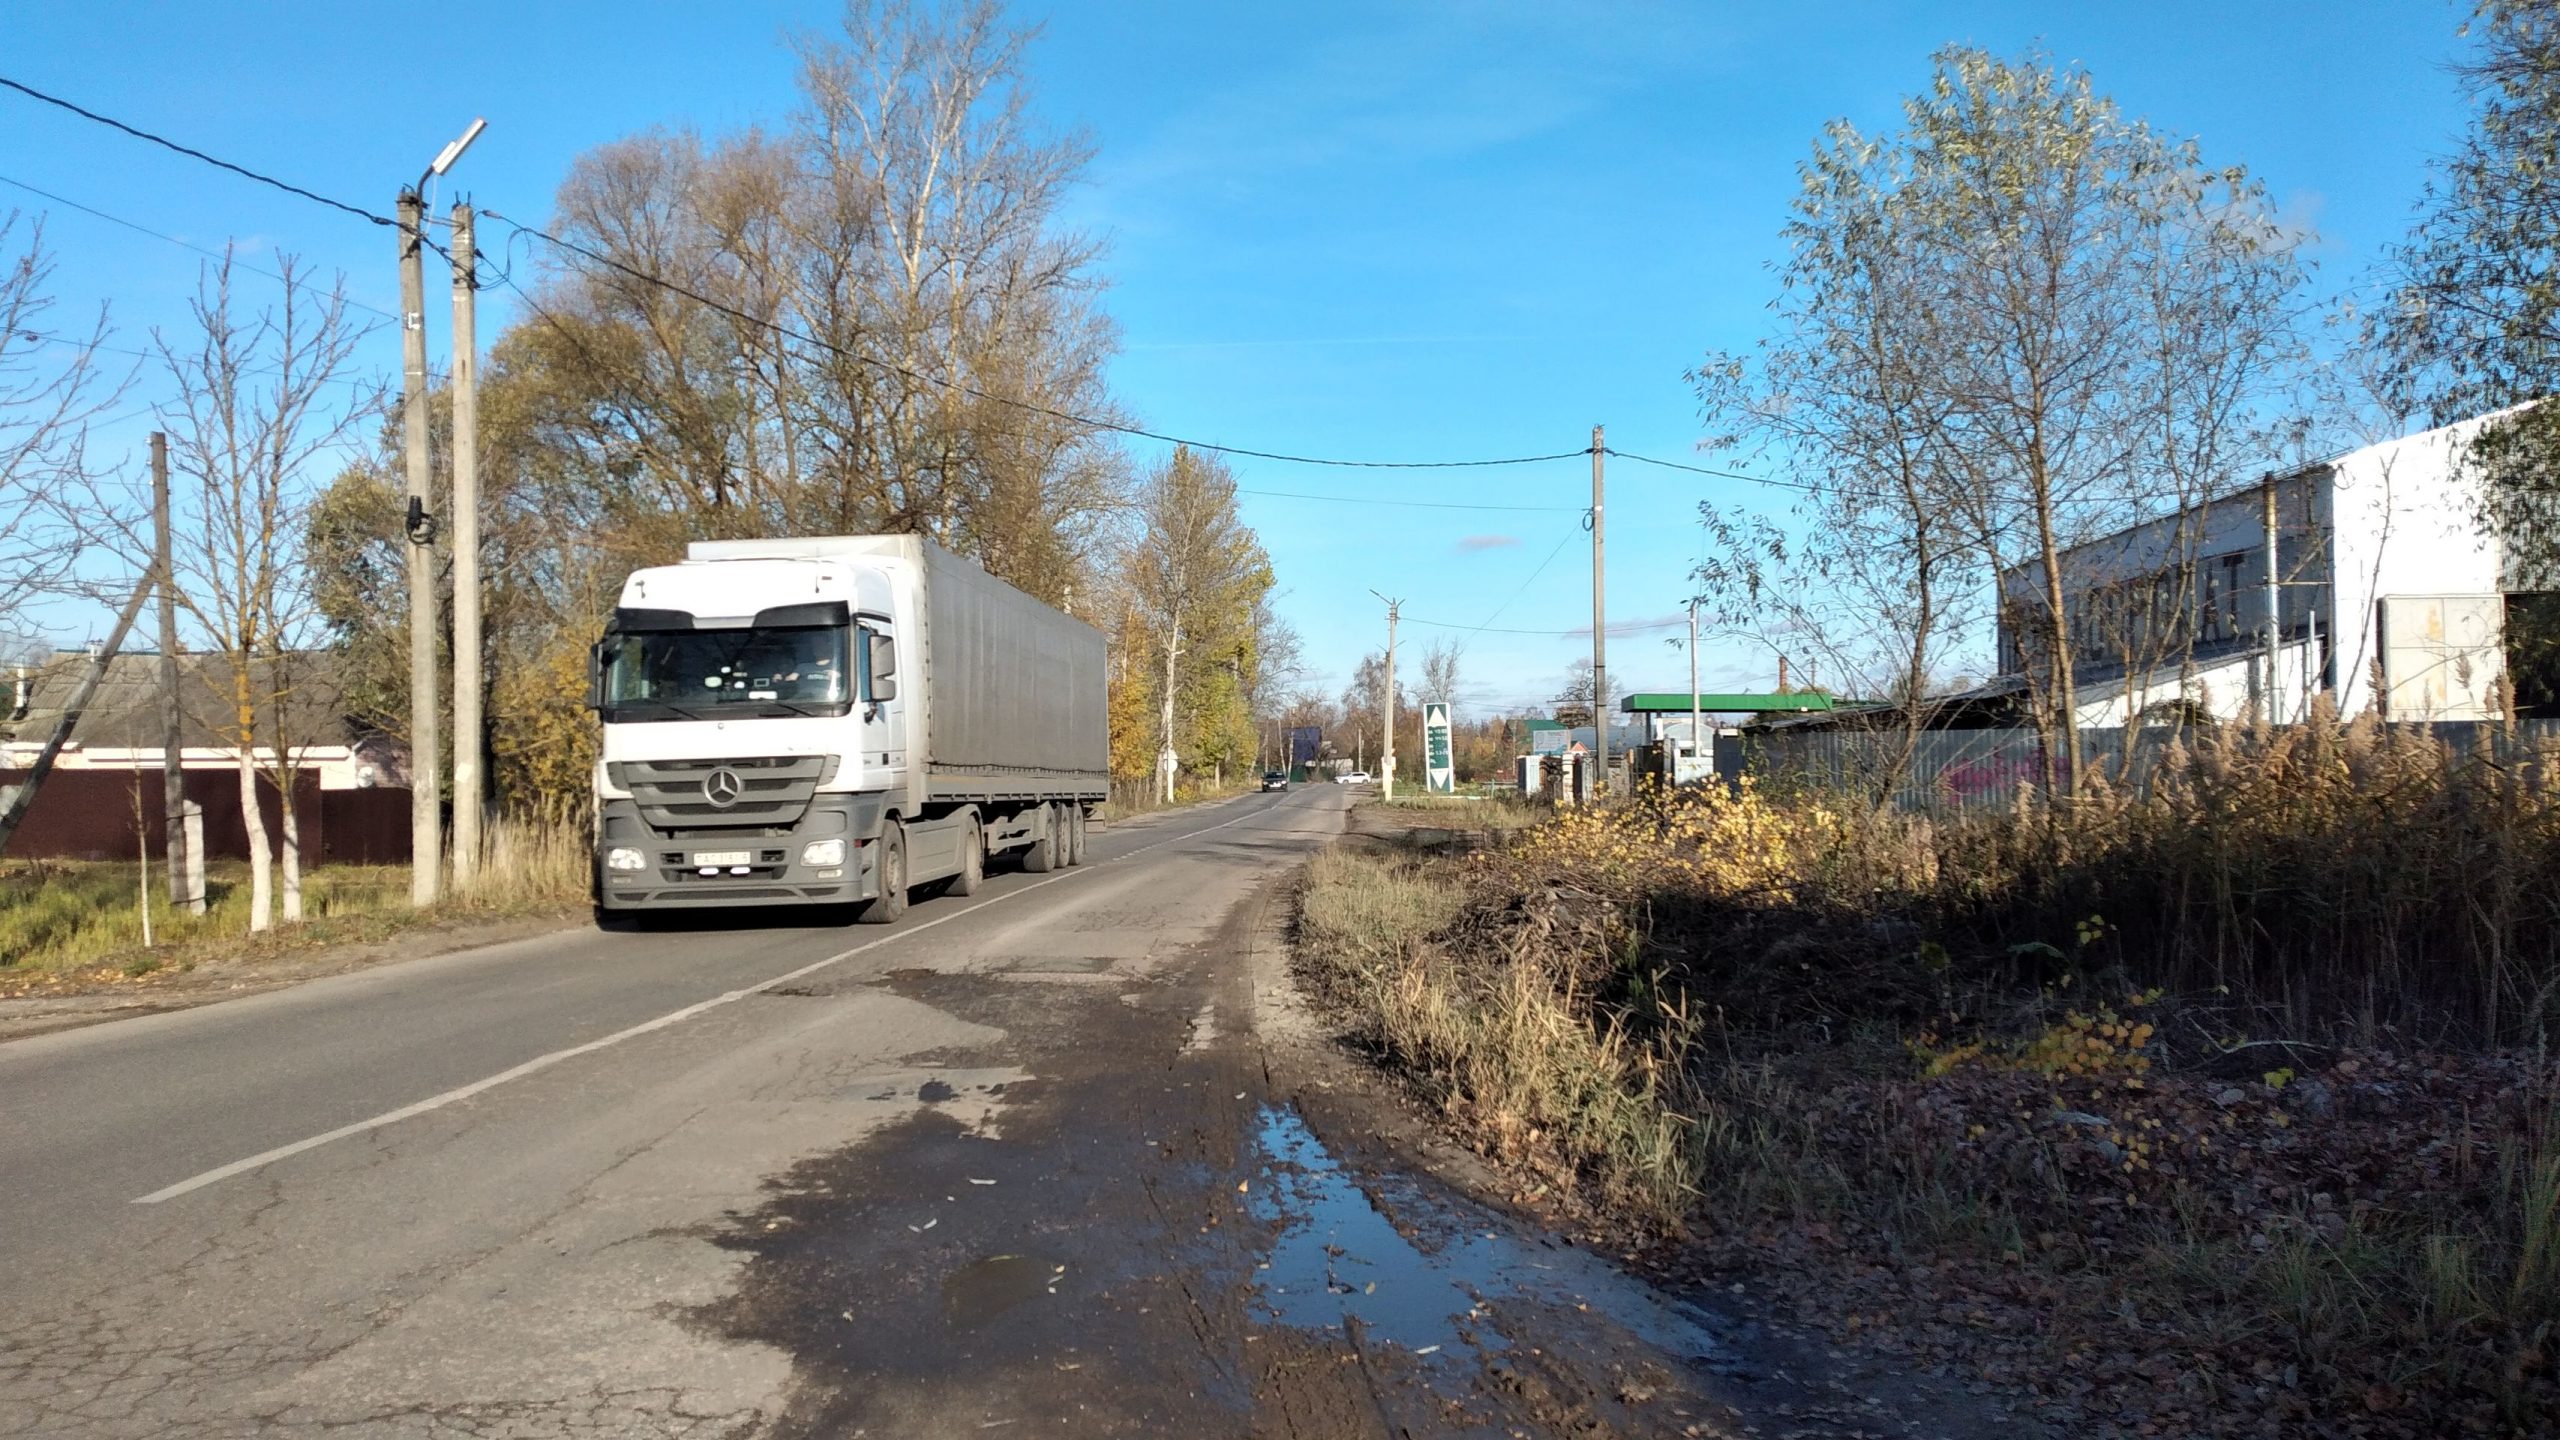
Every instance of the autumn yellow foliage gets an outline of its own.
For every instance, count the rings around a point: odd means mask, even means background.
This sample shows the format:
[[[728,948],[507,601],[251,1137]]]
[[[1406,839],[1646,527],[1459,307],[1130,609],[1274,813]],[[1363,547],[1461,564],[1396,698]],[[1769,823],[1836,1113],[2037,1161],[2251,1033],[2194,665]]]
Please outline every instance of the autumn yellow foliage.
[[[1747,781],[1734,793],[1719,787],[1648,795],[1638,804],[1564,810],[1549,823],[1523,833],[1513,854],[1519,861],[1572,877],[1576,884],[1619,894],[1674,891],[1720,900],[1759,896],[1783,899],[1842,838],[1842,817],[1836,809],[1819,804],[1775,804]]]

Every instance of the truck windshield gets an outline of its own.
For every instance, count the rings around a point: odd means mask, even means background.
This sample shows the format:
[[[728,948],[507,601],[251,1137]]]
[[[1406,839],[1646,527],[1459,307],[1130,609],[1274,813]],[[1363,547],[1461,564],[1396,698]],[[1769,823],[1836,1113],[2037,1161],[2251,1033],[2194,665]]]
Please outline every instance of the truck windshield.
[[[701,718],[708,715],[843,715],[850,706],[848,633],[845,627],[786,627],[622,633],[607,637],[604,694],[606,718],[619,721]]]

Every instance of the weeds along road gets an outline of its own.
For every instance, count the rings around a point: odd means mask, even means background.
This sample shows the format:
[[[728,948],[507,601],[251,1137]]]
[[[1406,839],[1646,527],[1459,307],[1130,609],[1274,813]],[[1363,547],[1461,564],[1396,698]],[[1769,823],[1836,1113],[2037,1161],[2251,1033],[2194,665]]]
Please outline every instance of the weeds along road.
[[[871,1435],[960,1433],[1044,1406],[1140,1429],[1195,1401],[1233,1417],[1246,1397],[1173,1348],[1156,1371],[1143,1354],[1190,1333],[1179,1303],[1115,1305],[1137,1271],[1164,1268],[1167,1188],[1113,1149],[1102,1172],[1079,1163],[1081,1128],[1123,1130],[1140,1111],[1207,1110],[1167,1125],[1166,1142],[1241,1125],[1232,1076],[1167,1088],[1171,1065],[1247,1028],[1213,940],[1342,823],[1347,797],[1326,785],[1153,817],[1094,833],[1092,864],[1046,876],[1000,874],[975,899],[919,903],[898,926],[569,933],[327,979],[245,1000],[0,1044],[0,1435],[831,1433],[848,1406],[903,1413]],[[1098,1342],[1106,1309],[1131,1328],[1128,1362],[1037,1359],[1046,1397],[969,1354],[1032,1297]],[[829,1240],[864,1260],[849,1274],[761,1248],[814,1222],[792,1210],[833,1194]],[[1041,1274],[1002,1258],[1045,1234]]]

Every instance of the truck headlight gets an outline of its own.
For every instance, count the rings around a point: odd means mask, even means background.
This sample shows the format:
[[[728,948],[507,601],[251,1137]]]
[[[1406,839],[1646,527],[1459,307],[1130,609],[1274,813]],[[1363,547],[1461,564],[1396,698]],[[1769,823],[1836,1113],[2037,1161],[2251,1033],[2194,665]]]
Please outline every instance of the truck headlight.
[[[607,852],[606,863],[608,869],[620,872],[636,872],[645,868],[645,857],[639,849],[627,847],[614,847]]]
[[[845,842],[841,837],[810,842],[803,847],[801,862],[804,866],[815,867],[840,866],[845,862]]]

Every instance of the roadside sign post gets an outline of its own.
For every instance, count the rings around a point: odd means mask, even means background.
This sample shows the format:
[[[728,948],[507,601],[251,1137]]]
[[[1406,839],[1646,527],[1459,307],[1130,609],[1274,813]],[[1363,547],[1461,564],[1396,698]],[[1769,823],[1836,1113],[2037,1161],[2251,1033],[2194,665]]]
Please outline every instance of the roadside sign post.
[[[1451,793],[1454,789],[1454,769],[1450,704],[1446,702],[1426,702],[1424,706],[1424,737],[1427,789],[1434,793]]]

